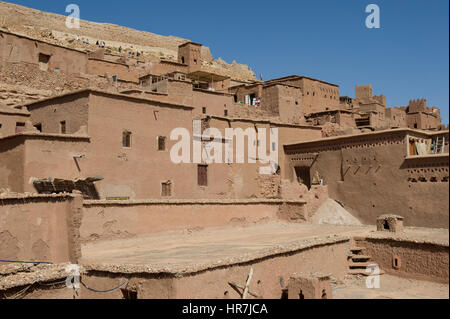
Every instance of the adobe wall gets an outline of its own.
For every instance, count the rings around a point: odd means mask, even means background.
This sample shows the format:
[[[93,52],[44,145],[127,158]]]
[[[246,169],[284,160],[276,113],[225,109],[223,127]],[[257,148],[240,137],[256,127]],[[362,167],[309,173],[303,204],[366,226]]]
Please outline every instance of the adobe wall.
[[[244,287],[251,267],[254,271],[249,290],[265,299],[282,299],[283,289],[287,288],[290,276],[293,272],[328,273],[341,280],[348,271],[347,254],[349,247],[349,240],[340,240],[327,244],[318,244],[282,253],[276,253],[262,257],[256,257],[246,262],[236,262],[228,265],[218,266],[196,272],[195,271],[177,276],[169,274],[128,274],[112,273],[101,271],[88,271],[81,279],[89,286],[98,289],[108,289],[122,284],[128,278],[132,278],[127,286],[128,289],[137,290],[137,299],[242,299],[240,295],[228,284],[232,281]],[[105,294],[94,293],[82,288],[80,294],[82,299],[96,299],[100,298],[117,299],[122,299],[123,295],[120,290]],[[256,299],[250,295],[248,299]]]
[[[312,175],[316,170],[328,187],[331,198],[341,203],[356,217],[364,223],[369,224],[374,224],[378,216],[387,213],[400,215],[405,217],[405,225],[410,226],[448,228],[449,193],[448,174],[448,155],[418,159],[411,163],[409,159],[405,160],[407,148],[406,139],[406,131],[391,131],[378,134],[362,134],[358,136],[326,139],[312,143],[304,143],[301,148],[284,148],[289,159],[286,163],[291,169],[284,178],[295,180],[294,166],[308,166]],[[429,179],[418,182],[410,181],[418,169],[433,175],[437,178],[436,183]]]
[[[364,254],[371,256],[373,260],[380,266],[380,268],[389,274],[396,276],[437,282],[448,283],[449,273],[449,246],[435,243],[412,241],[391,239],[387,238],[355,238],[356,246],[365,248]],[[398,270],[394,265],[394,258],[398,258]]]
[[[117,75],[119,80],[133,82],[137,84],[139,81],[139,73],[136,69],[131,67],[128,65],[122,63],[107,61],[101,59],[89,58],[87,62],[87,70],[88,74],[97,75],[103,75],[108,74],[112,76]]]
[[[180,200],[128,201],[85,201],[83,219],[80,230],[81,240],[85,243],[94,241],[133,237],[167,231],[194,230],[210,227],[233,226],[242,226],[268,222],[277,220],[281,204],[294,207],[302,213],[304,209],[304,202],[298,201],[289,201],[256,199],[254,200]]]
[[[0,249],[3,260],[36,261],[58,263],[70,262],[76,263],[81,255],[81,249],[78,230],[80,224],[82,212],[82,196],[50,195],[6,197],[0,199]]]
[[[19,123],[24,123],[30,118],[30,114],[28,112],[10,108],[11,109],[2,108],[2,106],[0,103],[0,138],[3,137],[15,134],[16,132],[16,125],[19,121]]]
[[[303,110],[306,114],[317,112],[324,111],[328,108],[332,109],[339,108],[340,102],[339,95],[339,87],[334,85],[329,84],[319,81],[311,79],[306,78],[297,79],[285,80],[282,82],[301,88],[303,94],[303,98],[302,102]]]
[[[25,151],[24,142],[25,138],[21,136],[5,138],[0,138],[0,188],[5,189],[9,189],[15,192],[24,192],[24,171]]]
[[[24,37],[21,37],[10,33],[0,32],[0,60],[2,64],[6,62],[13,62],[30,63],[35,65],[39,65],[39,55],[40,53],[51,56],[48,65],[48,70],[53,71],[56,67],[62,72],[72,74],[80,74],[87,73],[87,54],[83,52],[53,45]]]
[[[210,92],[202,90],[198,90],[194,89],[193,94],[193,106],[195,107],[194,114],[198,115],[202,114],[202,108],[205,107],[207,115],[224,116],[224,110],[229,109],[233,103],[233,97],[229,94],[226,93]]]
[[[88,92],[82,92],[82,93],[59,97],[42,101],[28,106],[28,110],[30,111],[33,125],[40,124],[42,125],[42,133],[59,134],[61,133],[61,128],[60,123],[65,120],[66,124],[66,134],[73,134],[79,131],[82,126],[88,126]]]
[[[64,135],[56,136],[41,134],[27,136],[24,142],[24,151],[23,182],[25,192],[35,193],[37,192],[34,186],[31,182],[32,179],[38,179],[55,178],[71,180],[95,176],[96,175],[85,175],[84,170],[83,159],[75,159],[73,155],[86,155],[89,143],[89,137],[85,136]]]

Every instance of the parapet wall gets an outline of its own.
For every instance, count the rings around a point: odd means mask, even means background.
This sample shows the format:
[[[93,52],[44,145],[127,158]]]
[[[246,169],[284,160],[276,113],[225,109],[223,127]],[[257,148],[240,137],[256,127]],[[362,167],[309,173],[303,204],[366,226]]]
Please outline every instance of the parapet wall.
[[[290,213],[300,216],[306,215],[305,201],[265,200],[156,200],[154,201],[85,201],[83,220],[80,231],[82,243],[91,242],[99,240],[106,240],[132,237],[166,231],[194,231],[209,227],[234,226],[244,226],[278,220],[281,211],[288,209]],[[303,218],[298,218],[299,222]]]
[[[0,198],[0,260],[35,261],[57,263],[71,262],[76,263],[81,255],[81,248],[79,240],[79,229],[82,213],[82,197],[77,195],[43,195],[33,196],[20,195],[16,196]]]
[[[365,254],[371,256],[374,261],[379,265],[381,269],[392,275],[397,276],[422,280],[448,283],[449,269],[449,249],[448,244],[430,242],[424,241],[389,238],[355,238],[356,246],[365,248]]]

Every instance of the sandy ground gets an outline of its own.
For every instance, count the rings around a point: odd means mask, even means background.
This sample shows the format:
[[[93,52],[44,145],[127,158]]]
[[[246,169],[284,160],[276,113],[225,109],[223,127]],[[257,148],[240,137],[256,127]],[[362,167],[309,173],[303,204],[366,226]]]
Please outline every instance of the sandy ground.
[[[171,264],[176,265],[186,265],[211,262],[228,257],[250,254],[274,247],[285,246],[301,241],[310,242],[328,237],[343,236],[351,236],[370,233],[375,228],[371,226],[348,226],[314,225],[274,223],[244,228],[229,228],[204,230],[190,234],[186,233],[172,232],[156,234],[151,236],[100,242],[83,245],[81,264],[93,263],[98,264],[150,264],[154,266]]]
[[[366,277],[347,276],[344,282],[336,283],[332,284],[334,299],[449,299],[449,285],[447,284],[437,283],[403,278],[385,274],[385,275],[380,276],[380,288],[376,289],[368,289],[366,286]]]

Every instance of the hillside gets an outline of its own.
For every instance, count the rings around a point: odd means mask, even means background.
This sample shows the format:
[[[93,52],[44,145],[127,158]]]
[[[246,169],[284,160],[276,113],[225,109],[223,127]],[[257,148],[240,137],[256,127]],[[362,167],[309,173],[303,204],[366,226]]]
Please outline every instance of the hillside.
[[[106,48],[116,53],[120,46],[125,50],[143,52],[143,59],[148,61],[155,62],[162,58],[173,60],[177,60],[178,46],[190,40],[172,36],[164,36],[106,23],[99,23],[81,20],[79,29],[75,31],[65,26],[66,16],[41,11],[5,2],[0,1],[0,28],[4,28],[10,31],[48,42],[78,49],[87,49],[81,42],[74,41],[77,35],[89,39],[93,50],[98,39],[106,42]],[[242,80],[254,80],[255,76],[253,72],[248,66],[235,63],[229,64],[220,59],[214,60],[208,47],[204,46],[202,52],[203,63],[223,74]]]

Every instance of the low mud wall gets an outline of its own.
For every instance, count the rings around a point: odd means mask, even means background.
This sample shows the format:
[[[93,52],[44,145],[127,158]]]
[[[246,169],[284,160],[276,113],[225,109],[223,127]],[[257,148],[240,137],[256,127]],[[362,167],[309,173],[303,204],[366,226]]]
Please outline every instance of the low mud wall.
[[[379,264],[380,268],[389,274],[401,277],[445,283],[449,283],[449,246],[444,244],[384,238],[356,238],[355,242],[357,246],[366,248],[364,254],[372,257],[372,260]]]
[[[71,262],[76,263],[81,255],[81,249],[78,230],[81,222],[82,210],[82,197],[75,195],[44,195],[32,196],[20,195],[15,197],[8,197],[0,198],[0,260],[39,261],[56,263]]]
[[[126,238],[158,232],[183,230],[194,231],[209,227],[252,225],[276,220],[280,218],[280,213],[289,208],[290,215],[304,215],[305,203],[300,201],[268,200],[169,200],[167,201],[141,201],[137,202],[127,201],[122,202],[116,201],[84,201],[84,215],[80,231],[82,242],[85,243],[100,240]]]
[[[125,274],[126,270],[116,266],[111,272],[100,270],[91,270],[82,275],[82,280],[89,287],[99,290],[107,290],[127,282],[121,289],[105,294],[92,292],[82,287],[80,293],[81,299],[95,299],[99,298],[114,299],[124,299],[124,290],[134,293],[134,297],[140,299],[241,299],[241,294],[230,286],[231,281],[244,287],[251,268],[255,270],[248,290],[253,294],[248,297],[254,299],[256,295],[265,299],[281,299],[289,281],[290,275],[296,272],[319,272],[329,274],[338,279],[342,279],[348,271],[347,252],[350,246],[348,238],[326,243],[312,244],[308,247],[258,258],[252,260],[226,265],[212,266],[208,269],[196,270],[182,274],[176,273],[147,273],[141,271]]]

